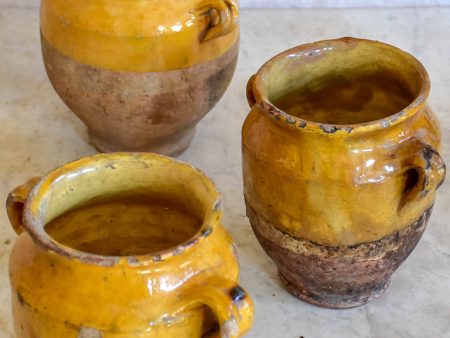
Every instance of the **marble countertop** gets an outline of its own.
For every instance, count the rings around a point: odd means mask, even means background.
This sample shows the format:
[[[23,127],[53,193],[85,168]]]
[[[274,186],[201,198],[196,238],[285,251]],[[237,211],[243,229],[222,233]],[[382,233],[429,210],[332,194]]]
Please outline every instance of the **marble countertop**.
[[[241,125],[249,110],[245,98],[246,81],[268,58],[290,47],[307,42],[343,36],[357,36],[385,41],[412,53],[422,61],[430,73],[432,84],[430,103],[441,121],[444,139],[443,156],[450,162],[450,8],[429,8],[425,9],[279,10],[263,10],[243,11],[241,17],[242,33],[240,60],[232,84],[222,100],[199,125],[197,135],[190,148],[180,157],[201,169],[214,179],[225,198],[225,224],[238,244],[241,267],[241,283],[252,295],[256,307],[254,327],[247,337],[281,337],[285,338],[344,337],[400,338],[405,337],[450,337],[450,218],[450,178],[441,188],[429,226],[417,248],[394,276],[389,290],[382,297],[363,307],[347,310],[332,310],[319,308],[300,301],[286,292],[278,279],[275,266],[257,243],[245,214],[242,190],[240,136]],[[40,175],[68,161],[96,152],[89,144],[85,128],[56,95],[45,75],[40,52],[37,9],[0,8],[0,199],[5,201],[9,190],[32,176]],[[1,208],[0,217],[0,338],[13,337],[8,276],[8,257],[16,237],[9,225],[5,212]]]

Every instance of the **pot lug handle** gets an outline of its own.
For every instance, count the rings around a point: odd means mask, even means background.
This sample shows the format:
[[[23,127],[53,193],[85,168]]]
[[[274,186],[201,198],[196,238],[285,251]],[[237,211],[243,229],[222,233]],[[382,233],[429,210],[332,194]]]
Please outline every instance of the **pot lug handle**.
[[[23,184],[13,189],[9,194],[7,198],[6,205],[7,214],[10,221],[11,225],[17,234],[20,235],[24,230],[22,219],[23,215],[24,206],[29,194],[32,189],[40,179],[40,177],[34,177]]]
[[[220,332],[212,334],[213,338],[237,338],[243,336],[251,327],[253,320],[253,303],[249,295],[235,282],[222,277],[212,276],[207,279],[195,283],[186,289],[181,296],[180,299],[183,304],[182,308],[178,312],[203,304],[212,310],[219,322],[220,328]]]
[[[253,86],[255,78],[256,78],[256,73],[249,78],[246,89],[246,94],[249,106],[250,106],[251,109],[256,104],[256,100],[254,94]]]
[[[407,171],[414,170],[417,174],[417,179],[415,185],[406,190],[400,201],[398,212],[403,213],[408,209],[410,210],[418,207],[418,204],[431,193],[436,191],[441,186],[445,179],[446,173],[446,166],[440,154],[430,145],[417,139],[413,142],[415,150],[410,152],[414,155],[413,156],[406,167]]]
[[[235,0],[215,0],[212,4],[201,6],[201,15],[206,17],[208,24],[205,30],[201,33],[200,41],[203,42],[226,35],[236,27],[238,23],[238,6]],[[212,0],[206,0],[206,4]]]

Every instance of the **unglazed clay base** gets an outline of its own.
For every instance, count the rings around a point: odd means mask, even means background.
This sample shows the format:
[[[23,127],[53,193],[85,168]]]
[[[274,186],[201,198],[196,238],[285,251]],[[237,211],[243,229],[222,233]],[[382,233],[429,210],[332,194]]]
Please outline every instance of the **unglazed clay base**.
[[[261,245],[278,266],[280,278],[290,292],[297,297],[311,304],[329,308],[349,308],[362,305],[381,295],[389,285],[391,276],[400,264],[406,259],[416,246],[425,229],[431,213],[431,208],[427,209],[423,215],[407,228],[392,234],[377,241],[348,246],[330,246],[317,244],[307,240],[296,238],[278,230],[269,220],[254,210],[247,202],[247,214],[250,220],[254,231]]]
[[[230,82],[237,62],[239,40],[230,49],[218,58],[207,62],[182,69],[162,72],[150,72],[146,73],[113,71],[80,63],[66,56],[49,44],[45,37],[41,35],[42,48],[46,70],[55,90],[67,105],[87,126],[92,144],[101,152],[128,151],[147,151],[170,155],[179,154],[188,147],[194,135],[194,127],[202,117],[212,109],[222,96]]]

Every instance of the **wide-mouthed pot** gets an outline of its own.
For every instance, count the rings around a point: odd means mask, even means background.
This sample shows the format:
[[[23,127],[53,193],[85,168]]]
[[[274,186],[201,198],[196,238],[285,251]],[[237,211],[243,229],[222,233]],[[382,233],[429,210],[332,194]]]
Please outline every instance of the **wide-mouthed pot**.
[[[430,87],[426,70],[414,57],[392,46],[380,42],[353,38],[343,38],[302,45],[284,52],[268,61],[249,81],[247,93],[251,110],[243,126],[242,135],[244,190],[247,212],[256,236],[265,250],[277,265],[281,279],[293,294],[308,302],[326,307],[343,308],[362,305],[385,290],[393,273],[413,250],[426,227],[438,188],[445,176],[445,166],[439,154],[440,134],[438,122],[426,103]]]
[[[170,155],[178,154],[187,148],[195,132],[195,127],[199,120],[214,107],[229,85],[237,62],[239,38],[238,6],[235,0],[148,0],[128,1],[106,0],[41,0],[41,38],[44,61],[49,78],[58,94],[67,105],[86,124],[92,144],[101,151],[150,151]]]
[[[14,324],[17,338],[41,337],[116,338],[202,337],[207,334],[228,338],[241,336],[252,326],[253,306],[249,295],[237,284],[239,268],[235,249],[231,238],[221,225],[222,209],[220,196],[211,180],[189,165],[162,156],[142,153],[114,153],[89,157],[64,165],[42,178],[36,178],[12,191],[7,200],[7,210],[11,223],[19,235],[10,257],[10,275]]]

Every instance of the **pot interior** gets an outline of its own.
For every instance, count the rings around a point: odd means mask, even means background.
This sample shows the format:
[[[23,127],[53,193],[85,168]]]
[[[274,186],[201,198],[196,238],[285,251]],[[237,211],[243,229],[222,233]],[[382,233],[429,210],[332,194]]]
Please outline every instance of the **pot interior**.
[[[399,112],[411,104],[419,95],[424,85],[424,80],[421,65],[414,57],[394,47],[379,42],[349,38],[320,42],[300,47],[273,59],[264,75],[264,89],[270,102],[280,109],[293,116],[312,122],[342,125],[353,125],[382,119]]]
[[[173,195],[157,195],[141,191],[140,193],[122,192],[111,196],[96,198],[82,205],[77,206],[54,219],[45,226],[46,232],[56,241],[71,248],[88,253],[107,256],[136,256],[149,254],[170,249],[186,241],[198,232],[202,224],[201,216],[186,208],[183,204],[178,202],[179,196]]]
[[[161,156],[148,154],[108,155],[103,154],[75,162],[54,171],[43,180],[32,198],[30,210],[38,210],[38,222],[33,223],[31,231],[38,232],[38,238],[45,241],[46,235],[56,244],[90,254],[105,256],[134,256],[149,255],[168,250],[174,250],[183,243],[199,235],[205,224],[211,225],[218,220],[213,210],[219,196],[212,182],[199,172],[188,165]],[[215,220],[210,219],[214,213]]]

